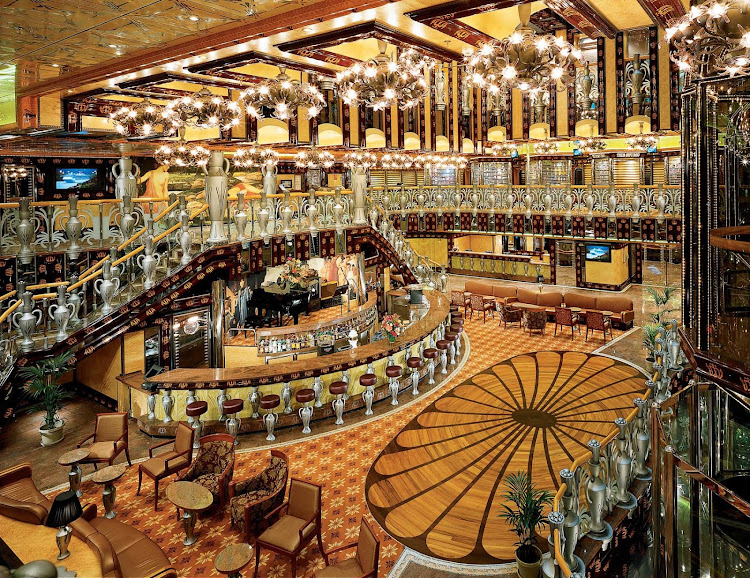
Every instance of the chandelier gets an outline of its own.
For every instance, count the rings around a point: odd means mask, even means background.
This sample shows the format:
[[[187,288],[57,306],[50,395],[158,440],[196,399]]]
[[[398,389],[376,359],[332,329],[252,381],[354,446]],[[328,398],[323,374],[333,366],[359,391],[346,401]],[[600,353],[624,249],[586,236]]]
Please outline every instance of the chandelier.
[[[201,145],[187,142],[182,139],[176,143],[163,145],[157,149],[154,155],[156,162],[160,165],[167,165],[181,167],[202,167],[206,166],[210,158],[210,151]]]
[[[605,139],[600,138],[591,136],[580,138],[578,141],[577,147],[581,152],[586,153],[592,153],[601,151],[606,148],[606,144]]]
[[[564,84],[571,82],[570,72],[581,57],[581,52],[562,38],[551,34],[539,35],[529,25],[530,5],[519,5],[519,16],[521,23],[509,37],[489,42],[476,51],[468,54],[464,58],[469,80],[475,86],[492,92],[496,92],[508,86],[524,91],[539,89],[549,90],[551,81]]]
[[[710,0],[702,4],[691,7],[688,13],[666,29],[665,40],[671,44],[670,59],[683,71],[696,78],[727,74],[731,77],[750,74],[750,2],[746,0]]]
[[[296,166],[299,168],[308,170],[313,169],[329,169],[334,166],[335,160],[333,154],[327,151],[319,149],[316,147],[311,147],[310,149],[304,150],[296,154],[294,158]]]
[[[28,176],[28,171],[26,167],[14,165],[2,165],[2,175],[6,182],[12,182],[24,179]]]
[[[503,141],[494,144],[490,147],[490,151],[493,156],[513,156],[514,152],[517,154],[518,150],[518,144],[512,141]]]
[[[429,93],[429,85],[424,75],[425,68],[431,68],[436,64],[433,60],[410,49],[399,54],[398,60],[394,62],[385,53],[388,43],[378,40],[379,55],[365,62],[359,62],[336,75],[339,93],[346,104],[356,106],[361,103],[375,110],[383,110],[395,105],[404,110],[417,106],[422,102]]]
[[[419,156],[419,164],[425,168],[450,169],[462,170],[468,166],[468,159],[461,155],[453,153],[454,154],[427,154]]]
[[[122,106],[110,114],[109,118],[118,134],[125,136],[135,136],[148,137],[158,135],[170,136],[176,133],[179,123],[171,108],[155,104],[147,98],[140,102]]]
[[[407,170],[411,168],[414,163],[414,158],[409,155],[401,153],[384,153],[380,159],[380,165],[383,170]]]
[[[378,160],[375,154],[368,151],[353,151],[345,154],[343,158],[343,163],[344,167],[350,170],[354,170],[361,166],[364,170],[368,170],[376,166]]]
[[[533,146],[535,154],[544,155],[553,154],[558,152],[558,146],[556,142],[547,140],[535,142]]]
[[[183,125],[193,126],[197,128],[206,129],[218,128],[222,131],[227,131],[240,124],[241,108],[238,103],[223,96],[213,94],[205,87],[195,94],[186,96],[171,102],[167,107],[174,121],[178,126]]]
[[[627,139],[626,143],[629,149],[634,150],[643,150],[647,151],[652,148],[657,146],[658,138],[652,134],[638,134]]]
[[[309,117],[316,117],[327,104],[322,93],[314,86],[291,79],[286,73],[286,67],[279,67],[280,72],[274,79],[269,79],[247,89],[240,94],[239,101],[244,104],[246,112],[255,118],[262,118],[262,107],[272,108],[274,117],[280,120],[287,120],[296,116],[298,107],[306,108]]]
[[[277,166],[279,159],[279,154],[271,148],[260,147],[256,143],[249,146],[250,147],[237,149],[234,154],[232,160],[235,167],[242,168],[259,168],[264,166],[270,168]]]

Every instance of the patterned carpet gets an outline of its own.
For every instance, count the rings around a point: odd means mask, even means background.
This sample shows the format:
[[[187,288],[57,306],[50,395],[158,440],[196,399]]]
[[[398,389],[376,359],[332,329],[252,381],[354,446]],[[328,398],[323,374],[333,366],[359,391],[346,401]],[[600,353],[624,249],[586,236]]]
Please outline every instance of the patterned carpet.
[[[382,419],[321,437],[288,444],[281,449],[289,455],[291,476],[323,484],[323,542],[326,549],[356,541],[361,515],[366,514],[371,522],[364,497],[365,479],[371,465],[380,452],[409,421],[448,389],[486,368],[519,353],[547,350],[568,350],[590,352],[604,344],[601,336],[590,338],[587,344],[582,334],[571,341],[569,333],[553,336],[554,325],[549,325],[546,336],[535,334],[530,336],[516,327],[498,328],[496,319],[489,318],[484,325],[481,320],[466,320],[465,328],[471,344],[471,353],[466,365],[450,380],[411,406],[404,407]],[[215,557],[225,546],[241,541],[240,533],[230,526],[230,515],[225,512],[199,518],[197,525],[198,541],[190,547],[182,546],[183,530],[172,506],[163,494],[168,482],[161,482],[160,511],[153,512],[153,485],[145,476],[141,496],[135,496],[137,485],[137,467],[131,467],[117,483],[117,520],[128,523],[142,530],[163,549],[181,576],[217,576],[212,563]],[[241,480],[261,470],[270,458],[266,447],[237,454],[234,479]],[[380,576],[386,576],[404,548],[376,525],[381,541]],[[290,576],[291,570],[287,560],[265,551],[261,555],[259,578],[278,578]],[[315,540],[298,560],[298,574],[310,577],[315,570],[325,565]],[[83,503],[96,502],[101,516],[101,487],[89,480],[82,482]],[[252,576],[252,567],[248,566],[245,576]],[[615,330],[615,339],[622,333]]]

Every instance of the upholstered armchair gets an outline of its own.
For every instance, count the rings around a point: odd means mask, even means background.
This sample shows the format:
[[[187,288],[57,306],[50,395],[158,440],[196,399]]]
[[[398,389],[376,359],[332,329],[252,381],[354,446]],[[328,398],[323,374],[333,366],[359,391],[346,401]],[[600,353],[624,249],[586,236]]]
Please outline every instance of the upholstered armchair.
[[[269,521],[286,509],[287,513],[281,517],[258,537],[255,544],[256,556],[255,574],[257,577],[262,548],[291,558],[291,578],[296,578],[297,557],[303,549],[317,536],[319,548],[323,552],[321,533],[321,517],[322,489],[320,485],[292,478],[290,482],[289,498],[286,502],[266,515],[265,520]]]
[[[229,491],[229,484],[232,478],[235,458],[234,447],[234,437],[228,434],[211,434],[200,438],[201,446],[196,457],[190,467],[180,475],[179,481],[191,481],[203,486],[211,492],[214,498],[214,504],[218,500],[222,508],[227,500]]]
[[[585,339],[588,340],[589,331],[602,331],[605,344],[607,340],[607,331],[612,339],[612,325],[611,320],[606,318],[601,312],[592,310],[587,312],[586,323],[586,332]]]
[[[470,318],[472,318],[475,311],[483,314],[483,322],[486,322],[486,317],[488,310],[491,314],[495,307],[494,303],[494,299],[486,301],[483,295],[475,294],[471,294],[469,300]]]
[[[451,291],[451,300],[450,304],[455,306],[462,307],[466,309],[467,305],[469,305],[469,300],[462,291]]]
[[[75,446],[80,449],[88,440],[94,439],[92,443],[87,446],[90,451],[88,457],[79,463],[83,464],[93,464],[96,470],[98,463],[104,463],[112,465],[117,456],[124,451],[129,465],[132,465],[129,455],[128,442],[128,417],[126,412],[114,412],[96,414],[95,432]]]
[[[506,329],[508,323],[519,323],[519,329],[522,323],[523,315],[521,310],[515,309],[508,305],[500,305],[498,312],[500,316],[500,320],[498,325],[503,324]]]
[[[23,463],[4,470],[0,472],[0,514],[27,523],[40,525],[44,523],[52,502],[37,489],[32,479],[31,463]]]
[[[547,313],[545,309],[541,309],[537,310],[527,310],[525,313],[525,324],[529,334],[533,331],[538,331],[543,335],[544,335],[547,319]]]
[[[555,336],[557,332],[558,326],[571,328],[571,340],[574,340],[574,329],[578,327],[578,332],[580,333],[579,317],[569,308],[565,307],[555,307]]]
[[[159,480],[175,474],[189,466],[192,458],[193,442],[195,430],[184,422],[179,422],[175,439],[159,443],[149,448],[149,459],[139,464],[137,496],[140,494],[143,473],[154,480],[154,511],[158,510]],[[154,450],[171,444],[173,448],[154,456]]]
[[[271,460],[269,465],[259,474],[247,480],[239,482],[233,480],[229,486],[229,492],[231,519],[231,525],[236,525],[245,536],[245,541],[250,543],[252,535],[257,535],[259,526],[269,512],[279,507],[284,500],[289,468],[287,455],[282,452],[275,450],[271,450]]]
[[[377,578],[380,544],[370,525],[363,517],[361,521],[358,542],[340,546],[323,553],[327,567],[315,572],[315,578],[333,578],[347,576],[362,578]],[[345,559],[334,565],[330,565],[329,557],[333,554],[356,547],[355,557]]]

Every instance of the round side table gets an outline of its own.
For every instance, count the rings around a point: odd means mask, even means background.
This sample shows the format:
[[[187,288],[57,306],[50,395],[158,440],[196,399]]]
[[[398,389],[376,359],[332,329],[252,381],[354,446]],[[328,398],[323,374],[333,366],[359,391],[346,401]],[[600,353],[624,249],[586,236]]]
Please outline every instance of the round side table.
[[[116,516],[114,509],[116,494],[116,489],[113,482],[121,477],[125,472],[128,467],[124,464],[109,466],[95,472],[92,478],[95,483],[104,485],[102,496],[103,504],[105,509],[105,513],[104,517],[111,519]]]
[[[182,521],[186,536],[182,543],[186,546],[191,545],[197,541],[195,534],[195,521],[198,513],[210,507],[213,502],[213,496],[210,491],[200,485],[193,482],[183,481],[177,481],[167,486],[166,491],[167,498],[177,507],[184,510]]]
[[[77,448],[64,453],[58,460],[58,465],[67,466],[71,468],[68,475],[70,490],[75,492],[79,499],[82,495],[80,485],[82,473],[79,463],[90,455],[90,448]]]
[[[253,547],[245,543],[229,545],[217,555],[214,561],[215,569],[219,572],[228,576],[228,578],[241,578],[241,572],[251,560],[253,555]]]

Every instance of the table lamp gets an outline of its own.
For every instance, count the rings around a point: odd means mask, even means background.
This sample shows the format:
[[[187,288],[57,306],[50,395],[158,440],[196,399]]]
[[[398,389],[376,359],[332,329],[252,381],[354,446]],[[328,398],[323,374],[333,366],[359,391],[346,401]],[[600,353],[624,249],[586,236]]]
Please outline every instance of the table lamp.
[[[59,554],[56,560],[63,560],[69,556],[68,545],[70,541],[72,531],[69,524],[79,518],[83,512],[79,499],[74,491],[68,491],[60,493],[56,496],[49,511],[45,525],[49,527],[57,527],[58,531],[56,535],[56,539],[59,550]]]

